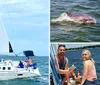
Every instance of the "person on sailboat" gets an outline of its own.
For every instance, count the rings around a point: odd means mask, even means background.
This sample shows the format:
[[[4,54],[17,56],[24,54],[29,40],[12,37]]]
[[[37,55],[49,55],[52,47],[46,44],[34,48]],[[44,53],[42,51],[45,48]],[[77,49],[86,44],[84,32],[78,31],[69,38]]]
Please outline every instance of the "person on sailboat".
[[[24,68],[24,65],[22,61],[21,60],[18,66],[18,68]]]
[[[95,62],[91,57],[91,52],[88,50],[83,50],[82,55],[82,56],[84,62],[84,66],[82,80],[81,85],[99,85],[97,79],[96,70],[95,66]]]
[[[32,66],[32,62],[30,58],[28,57],[27,61],[26,59],[27,67],[28,67]]]
[[[62,80],[62,85],[64,85],[64,84],[67,79],[67,85],[69,83],[69,79],[71,72],[76,68],[73,66],[72,65],[69,69],[68,66],[68,59],[65,57],[66,49],[65,45],[59,45],[58,48],[57,53],[58,51],[56,59],[54,60],[56,69],[61,76]]]

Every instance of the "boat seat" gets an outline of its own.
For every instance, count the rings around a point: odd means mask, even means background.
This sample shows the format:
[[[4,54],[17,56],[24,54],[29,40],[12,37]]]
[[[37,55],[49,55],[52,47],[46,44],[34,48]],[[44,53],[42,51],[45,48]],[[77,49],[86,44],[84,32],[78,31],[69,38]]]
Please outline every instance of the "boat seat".
[[[36,69],[37,67],[37,63],[33,63],[33,69]]]
[[[34,64],[28,65],[28,67],[32,67],[34,69],[38,68],[37,67],[37,63],[32,63]]]

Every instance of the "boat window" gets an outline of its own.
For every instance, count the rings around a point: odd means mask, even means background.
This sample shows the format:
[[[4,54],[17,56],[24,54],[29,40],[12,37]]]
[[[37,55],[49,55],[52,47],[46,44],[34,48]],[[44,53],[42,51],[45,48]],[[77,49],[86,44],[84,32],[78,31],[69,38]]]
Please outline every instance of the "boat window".
[[[11,70],[11,67],[8,67],[8,70]]]
[[[4,70],[7,68],[3,67],[3,71]]]
[[[19,74],[16,76],[23,76],[23,74]]]

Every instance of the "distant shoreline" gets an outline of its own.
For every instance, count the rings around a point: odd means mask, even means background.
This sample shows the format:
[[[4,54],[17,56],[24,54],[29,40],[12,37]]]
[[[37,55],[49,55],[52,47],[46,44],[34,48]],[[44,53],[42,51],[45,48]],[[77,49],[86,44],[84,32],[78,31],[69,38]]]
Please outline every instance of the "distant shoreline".
[[[65,50],[78,50],[90,48],[100,48],[100,45],[91,45],[89,46],[78,47],[72,48],[68,48]]]

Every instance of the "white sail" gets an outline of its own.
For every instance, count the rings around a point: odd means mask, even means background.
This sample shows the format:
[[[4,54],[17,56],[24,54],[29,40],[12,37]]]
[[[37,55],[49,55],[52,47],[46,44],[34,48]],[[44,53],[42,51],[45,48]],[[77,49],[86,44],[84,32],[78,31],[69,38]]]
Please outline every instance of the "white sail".
[[[1,19],[0,17],[0,53],[3,52],[9,52],[9,42],[5,29]]]

